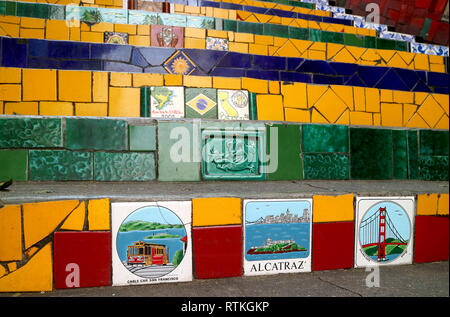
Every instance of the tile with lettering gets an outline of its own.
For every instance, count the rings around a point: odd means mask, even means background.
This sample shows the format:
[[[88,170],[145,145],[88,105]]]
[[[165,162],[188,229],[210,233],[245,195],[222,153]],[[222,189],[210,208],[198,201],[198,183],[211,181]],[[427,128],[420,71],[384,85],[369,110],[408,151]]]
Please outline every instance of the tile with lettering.
[[[244,90],[223,90],[219,89],[217,92],[218,100],[218,116],[219,120],[249,120],[249,102],[248,91]]]
[[[272,200],[244,200],[244,246],[243,250],[244,266],[244,275],[265,275],[282,273],[311,272],[312,222],[312,199],[274,199]]]
[[[357,197],[356,208],[355,253],[355,267],[365,267],[400,264],[411,264],[413,259],[414,215],[414,197]]]
[[[151,112],[150,116],[153,118],[184,118],[184,87],[162,87],[151,87],[150,104]]]
[[[169,201],[167,202],[147,202],[111,203],[112,215],[112,271],[113,285],[131,285],[192,281],[192,251],[191,228],[191,201]]]

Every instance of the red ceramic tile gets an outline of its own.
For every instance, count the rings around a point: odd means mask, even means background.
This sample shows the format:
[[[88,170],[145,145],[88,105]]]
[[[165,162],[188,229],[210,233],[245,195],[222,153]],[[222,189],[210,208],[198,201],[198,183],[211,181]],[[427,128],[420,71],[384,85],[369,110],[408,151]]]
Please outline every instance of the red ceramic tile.
[[[193,228],[192,232],[193,236],[193,244],[194,258],[196,278],[200,279],[242,276],[242,225],[236,225],[234,226],[225,226],[201,227]]]
[[[414,259],[414,262],[417,263],[439,261],[448,260],[449,256],[449,217],[435,216],[416,216],[415,221]]]
[[[151,46],[164,47],[183,48],[184,44],[184,35],[183,28],[179,27],[170,26],[162,25],[151,25]]]
[[[353,268],[354,223],[352,220],[348,222],[320,223],[313,223],[312,238],[312,271]]]
[[[56,289],[78,287],[83,287],[106,286],[111,284],[111,237],[110,232],[54,232],[54,276]]]

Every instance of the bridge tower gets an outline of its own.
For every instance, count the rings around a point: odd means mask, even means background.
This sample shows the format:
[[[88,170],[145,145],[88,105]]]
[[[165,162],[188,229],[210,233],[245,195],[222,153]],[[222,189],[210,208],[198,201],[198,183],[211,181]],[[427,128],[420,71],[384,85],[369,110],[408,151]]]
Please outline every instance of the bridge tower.
[[[381,206],[379,210],[380,214],[379,221],[378,243],[378,261],[384,261],[386,260],[385,253],[385,245],[386,225],[386,208],[381,208]]]

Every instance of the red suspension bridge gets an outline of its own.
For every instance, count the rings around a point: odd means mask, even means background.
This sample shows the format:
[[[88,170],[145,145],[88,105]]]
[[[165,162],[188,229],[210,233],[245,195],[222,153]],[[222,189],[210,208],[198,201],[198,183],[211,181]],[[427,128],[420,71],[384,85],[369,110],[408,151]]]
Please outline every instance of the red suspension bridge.
[[[389,216],[386,209],[380,207],[377,211],[368,218],[361,222],[360,229],[360,240],[363,248],[378,246],[378,261],[386,261],[386,245],[407,245],[407,240],[403,238],[397,230]]]

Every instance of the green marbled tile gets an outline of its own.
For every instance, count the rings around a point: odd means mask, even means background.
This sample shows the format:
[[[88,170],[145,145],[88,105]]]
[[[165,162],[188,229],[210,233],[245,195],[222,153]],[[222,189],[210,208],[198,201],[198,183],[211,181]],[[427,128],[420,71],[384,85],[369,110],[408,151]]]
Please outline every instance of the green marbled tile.
[[[29,150],[29,178],[33,181],[59,181],[92,180],[93,176],[92,159],[92,152],[80,152],[61,150]]]
[[[32,148],[55,147],[62,147],[63,142],[62,133],[62,128],[61,119],[18,118],[5,118],[0,120],[0,148]]]
[[[303,153],[303,161],[304,179],[325,179],[334,180],[349,179],[349,160],[348,155],[343,154],[331,153]]]
[[[107,150],[128,150],[128,137],[127,133],[128,129],[127,122],[123,120],[97,119],[66,119],[66,131],[65,140],[66,148],[75,150],[82,149]]]
[[[350,148],[351,170],[351,179],[364,179],[368,180],[373,179],[392,179],[393,175],[393,168],[392,135],[391,130],[383,129],[357,128],[350,128]]]
[[[449,154],[449,131],[441,131],[423,130],[419,130],[420,146],[420,155],[446,156],[450,155]]]
[[[419,169],[419,154],[418,135],[418,131],[416,130],[408,130],[407,133],[408,155],[408,179],[418,179],[420,178]]]
[[[315,125],[309,124],[307,125],[302,125],[302,142],[303,152],[311,153],[330,153],[334,152],[347,153],[349,152],[348,131],[348,127],[336,125]]]
[[[449,156],[420,156],[420,175],[421,179],[429,181],[449,181]]]
[[[393,158],[393,177],[396,179],[407,179],[408,165],[408,161],[407,138],[407,132],[404,130],[392,130],[392,136]]]
[[[154,153],[131,152],[127,153],[95,152],[94,155],[94,180],[99,181],[148,181],[156,179],[156,170]]]

